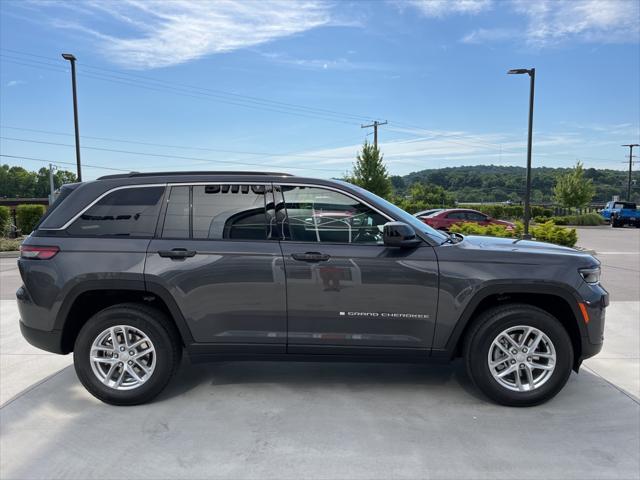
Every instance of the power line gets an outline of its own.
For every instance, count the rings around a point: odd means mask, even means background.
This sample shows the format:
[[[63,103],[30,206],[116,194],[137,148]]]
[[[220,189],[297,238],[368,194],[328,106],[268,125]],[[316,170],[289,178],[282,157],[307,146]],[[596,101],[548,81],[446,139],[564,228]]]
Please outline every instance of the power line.
[[[89,64],[83,63],[83,68],[87,68],[126,76],[147,81],[173,86],[209,92],[218,95],[238,98],[244,101],[249,101],[286,107],[290,108],[306,110],[348,118],[362,120],[371,117],[364,115],[359,115],[322,108],[281,101],[267,99],[262,97],[250,96],[222,90],[202,87],[181,83],[162,80],[147,76],[114,70]],[[15,54],[45,59],[49,61],[53,61],[51,57],[29,53],[11,49],[4,48],[0,48],[0,50],[11,52]]]
[[[55,162],[56,164],[77,165],[73,162],[68,162],[56,160],[36,158],[32,157],[21,156],[4,154],[0,154],[0,157],[37,161],[48,163]],[[83,162],[83,166],[91,168],[124,172],[130,172],[130,170],[116,168],[85,164]]]
[[[198,157],[175,155],[170,155],[154,153],[125,150],[88,146],[81,146],[82,149],[110,152],[131,155],[136,155],[163,158],[190,160],[207,163],[220,163],[250,166],[259,166],[263,167],[264,163],[258,163],[242,162],[227,160],[217,160]],[[40,144],[75,148],[75,145],[61,143],[11,137],[0,136],[0,139],[19,142]],[[310,170],[336,173],[337,169],[330,169],[311,167],[292,166],[284,165],[277,165],[281,167],[298,170]]]
[[[371,116],[354,114],[284,102],[276,101],[206,88],[187,85],[155,79],[145,76],[116,71],[82,63],[83,68],[87,68],[115,73],[106,76],[83,71],[80,75],[95,79],[114,82],[136,87],[165,92],[167,91],[181,95],[199,98],[212,97],[223,103],[251,108],[255,108],[282,113],[353,125],[357,124],[353,120],[361,120],[371,118]],[[479,141],[467,136],[456,134],[435,134],[431,131],[422,127],[406,123],[390,120],[392,124],[402,127],[421,130],[429,134],[433,138],[453,138],[466,139],[468,144],[475,144],[479,146],[495,148],[501,148],[501,145]],[[28,56],[45,59],[51,63],[50,57],[4,48],[0,48],[2,50]],[[56,64],[21,58],[20,60],[32,62],[63,72]],[[144,84],[138,83],[130,79],[121,76],[143,79]],[[10,60],[4,60],[35,68],[39,68],[35,65],[31,65]],[[242,102],[249,102],[249,104],[225,99],[225,98],[231,96]],[[13,59],[10,55],[0,54],[2,57]],[[327,115],[344,119],[327,118]],[[450,141],[449,143],[463,143]],[[280,110],[285,108],[289,110]]]
[[[354,121],[348,121],[337,118],[333,115],[328,114],[300,111],[285,107],[273,106],[264,105],[246,100],[240,100],[236,101],[222,98],[218,95],[202,92],[192,91],[183,87],[178,88],[155,84],[112,75],[97,74],[92,72],[83,71],[78,73],[78,76],[127,85],[128,86],[167,93],[167,92],[189,97],[209,100],[231,105],[308,118],[310,118],[348,125],[359,125]],[[65,69],[61,69],[54,65],[30,59],[21,59],[17,60],[4,54],[0,54],[0,57],[5,57],[3,61],[29,67],[66,73]]]

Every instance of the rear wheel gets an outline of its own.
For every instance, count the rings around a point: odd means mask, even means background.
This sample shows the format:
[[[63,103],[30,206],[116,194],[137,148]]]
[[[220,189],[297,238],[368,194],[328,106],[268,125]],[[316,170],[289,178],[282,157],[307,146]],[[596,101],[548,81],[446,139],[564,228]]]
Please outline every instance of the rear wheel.
[[[573,364],[573,348],[568,334],[558,320],[543,310],[529,305],[513,304],[494,308],[483,313],[476,321],[467,337],[464,349],[467,371],[475,385],[488,397],[501,404],[513,406],[531,406],[545,402],[557,394],[568,380]]]
[[[180,360],[180,345],[176,334],[169,321],[162,312],[144,305],[134,304],[122,304],[106,308],[93,316],[82,328],[76,340],[74,350],[74,364],[76,372],[81,382],[90,393],[104,402],[116,405],[134,405],[149,401],[162,391],[174,373]]]

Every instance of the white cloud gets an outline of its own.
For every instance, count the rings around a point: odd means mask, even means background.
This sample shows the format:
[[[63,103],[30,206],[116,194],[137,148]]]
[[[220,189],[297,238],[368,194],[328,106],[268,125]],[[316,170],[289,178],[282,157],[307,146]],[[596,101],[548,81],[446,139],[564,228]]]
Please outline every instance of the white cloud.
[[[313,70],[340,70],[344,71],[363,70],[381,70],[385,67],[381,64],[366,62],[357,62],[345,58],[327,59],[316,59],[294,58],[284,53],[272,52],[265,52],[260,55],[269,60],[279,64]]]
[[[407,0],[396,3],[400,8],[404,8],[404,6],[409,5],[417,9],[423,15],[427,17],[443,17],[452,14],[477,14],[490,8],[493,2],[492,0]]]
[[[509,5],[514,13],[524,17],[526,24],[522,29],[486,28],[479,28],[462,37],[461,42],[471,44],[490,43],[516,39],[530,47],[541,48],[557,45],[572,40],[587,42],[610,43],[630,43],[640,41],[640,2],[632,0],[511,0]]]
[[[6,87],[14,87],[20,85],[27,83],[26,82],[22,80],[11,80],[7,82]]]
[[[509,29],[504,29],[500,28],[490,29],[481,28],[474,30],[466,35],[460,40],[462,43],[475,44],[480,44],[489,43],[506,40],[516,37],[518,35],[516,31]]]
[[[525,15],[528,19],[528,25],[526,33],[526,40],[528,44],[538,47],[544,47],[572,39],[577,39],[589,42],[593,41],[607,43],[630,42],[636,42],[640,40],[640,3],[636,0],[542,0],[535,2],[524,0],[514,0],[514,8],[516,12]]]
[[[265,43],[332,23],[330,5],[321,0],[307,0],[293,3],[287,0],[232,0],[198,1],[176,0],[169,2],[161,0],[125,0],[118,2],[102,2],[92,1],[84,4],[81,16],[72,21],[53,18],[54,26],[77,30],[93,35],[104,53],[113,61],[127,68],[142,69],[164,67],[182,63],[212,54],[228,52]],[[118,34],[96,27],[96,19],[104,18],[106,14],[118,23]],[[68,4],[43,4],[67,8]],[[123,29],[128,33],[120,33]]]

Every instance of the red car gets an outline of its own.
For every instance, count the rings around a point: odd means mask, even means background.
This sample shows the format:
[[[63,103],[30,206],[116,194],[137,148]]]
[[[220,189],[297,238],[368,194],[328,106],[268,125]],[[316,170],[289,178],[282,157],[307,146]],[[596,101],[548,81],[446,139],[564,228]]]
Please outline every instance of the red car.
[[[447,209],[435,213],[429,216],[421,218],[423,222],[436,229],[444,230],[448,230],[452,225],[467,222],[477,223],[484,226],[489,225],[503,225],[509,230],[514,229],[515,225],[512,223],[495,219],[479,211],[468,209]]]

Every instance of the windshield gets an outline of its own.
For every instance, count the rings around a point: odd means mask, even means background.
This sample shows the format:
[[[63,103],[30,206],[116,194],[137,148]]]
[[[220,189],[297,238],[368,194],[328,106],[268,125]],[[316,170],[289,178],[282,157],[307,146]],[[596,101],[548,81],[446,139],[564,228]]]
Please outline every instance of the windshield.
[[[347,185],[351,188],[357,190],[362,196],[376,204],[380,204],[389,211],[396,220],[404,222],[412,226],[417,231],[419,231],[427,235],[439,244],[440,244],[447,240],[448,236],[444,233],[434,229],[421,221],[417,218],[393,204],[382,198],[364,189],[352,184],[338,180],[335,181]]]

